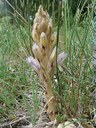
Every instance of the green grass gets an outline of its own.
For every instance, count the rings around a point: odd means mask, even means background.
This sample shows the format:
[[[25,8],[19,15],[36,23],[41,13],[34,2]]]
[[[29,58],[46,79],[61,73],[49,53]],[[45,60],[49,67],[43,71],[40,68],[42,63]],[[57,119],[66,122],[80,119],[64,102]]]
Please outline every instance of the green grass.
[[[90,12],[84,20],[81,24],[75,17],[71,25],[72,20],[69,16],[67,12],[69,8],[66,6],[63,17],[64,21],[61,26],[59,34],[58,51],[66,51],[67,55],[68,55],[62,67],[58,67],[59,86],[56,87],[55,92],[57,96],[62,102],[59,107],[59,111],[63,111],[60,116],[59,120],[65,119],[64,120],[74,117],[80,120],[90,118],[93,111],[93,77],[92,64],[93,54],[92,33],[93,35],[91,22],[92,18],[92,14]],[[38,78],[30,66],[27,64],[26,59],[29,56],[33,54],[31,49],[32,45],[31,28],[30,24],[21,26],[18,22],[14,25],[10,24],[10,17],[3,17],[0,21],[0,122],[3,122],[4,118],[12,120],[16,119],[19,112],[17,114],[17,108],[24,108],[25,112],[27,108],[27,114],[29,114],[31,118],[31,122],[35,124],[36,120],[35,117],[39,107],[40,103],[37,93],[40,87],[38,86],[39,84]],[[32,93],[31,100],[33,101],[29,101],[26,95],[30,90]],[[59,87],[61,88],[61,93],[62,94],[58,95]],[[56,30],[57,25],[54,29]],[[92,120],[88,120],[89,122]]]
[[[82,120],[87,118],[85,117],[89,117],[90,118],[89,121],[89,123],[92,118],[91,119],[91,115],[93,112],[93,68],[92,64],[93,58],[93,44],[92,39],[93,41],[92,23],[91,25],[92,18],[92,14],[90,13],[87,18],[86,18],[81,22],[75,18],[73,23],[70,27],[71,19],[67,16],[64,18],[65,20],[64,24],[61,26],[60,35],[60,40],[59,47],[60,51],[63,50],[65,50],[68,55],[66,61],[65,59],[64,65],[60,68],[58,76],[59,76],[59,86],[61,89],[61,94],[57,96],[62,100],[61,105],[59,108],[59,110],[63,111],[65,113],[61,114],[59,118],[65,118],[65,120],[73,117],[76,118],[82,122],[84,121]],[[56,89],[57,93],[59,90],[58,86]]]
[[[32,70],[32,68],[28,66],[28,65],[26,62],[26,57],[29,55],[28,50],[28,49],[30,45],[29,37],[28,33],[28,29],[24,28],[21,26],[17,27],[14,25],[10,24],[10,19],[9,17],[5,17],[1,19],[0,26],[0,121],[3,122],[1,121],[8,118],[11,120],[12,120],[18,116],[19,112],[19,111],[17,112],[20,106],[23,110],[23,106],[26,114],[26,109],[28,109],[28,112],[33,111],[33,115],[32,113],[31,116],[34,117],[34,113],[36,113],[38,109],[39,103],[38,99],[37,98],[37,92],[38,86],[35,88],[35,84],[36,84],[35,81],[38,81],[36,77],[33,77],[35,74],[31,72]],[[34,99],[31,103],[27,102],[27,96],[24,94],[27,94],[29,90],[30,91],[32,92],[32,99]],[[35,91],[34,93],[34,87],[35,89]],[[32,105],[33,107],[29,106]],[[30,79],[33,78],[32,80]]]

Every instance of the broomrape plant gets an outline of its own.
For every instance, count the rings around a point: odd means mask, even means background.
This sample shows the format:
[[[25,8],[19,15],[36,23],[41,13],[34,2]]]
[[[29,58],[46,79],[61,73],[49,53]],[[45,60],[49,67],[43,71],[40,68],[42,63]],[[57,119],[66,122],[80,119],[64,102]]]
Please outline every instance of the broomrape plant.
[[[58,65],[62,63],[62,61],[66,58],[66,54],[67,53],[63,52],[57,57],[56,56],[56,35],[53,31],[52,19],[49,18],[49,14],[43,10],[42,6],[40,6],[37,13],[36,13],[34,21],[32,35],[34,43],[32,47],[32,52],[33,50],[34,57],[31,56],[27,58],[28,63],[31,65],[32,65],[33,69],[37,72],[39,78],[42,83],[43,88],[45,89],[46,100],[47,106],[48,104],[47,110],[46,110],[49,116],[50,120],[54,120],[55,119],[58,112],[57,109],[57,102],[53,92],[54,86],[52,82],[52,78],[53,78],[56,65],[56,60]]]

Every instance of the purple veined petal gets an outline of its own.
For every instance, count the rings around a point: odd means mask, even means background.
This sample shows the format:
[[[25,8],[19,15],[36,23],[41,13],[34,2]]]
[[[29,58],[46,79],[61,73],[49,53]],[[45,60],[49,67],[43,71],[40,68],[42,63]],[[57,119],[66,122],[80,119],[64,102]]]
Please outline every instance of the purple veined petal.
[[[65,52],[63,52],[59,54],[57,60],[57,62],[59,65],[66,59],[67,55]]]
[[[38,61],[36,60],[31,56],[27,58],[27,62],[33,67],[36,72],[38,72],[40,69],[40,65]]]

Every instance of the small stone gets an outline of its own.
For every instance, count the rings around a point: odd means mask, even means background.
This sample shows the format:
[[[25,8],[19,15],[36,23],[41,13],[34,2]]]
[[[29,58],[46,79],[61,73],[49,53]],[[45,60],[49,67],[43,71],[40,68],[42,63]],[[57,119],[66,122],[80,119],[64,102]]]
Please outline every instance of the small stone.
[[[64,123],[62,123],[58,125],[58,128],[76,128],[76,126],[71,122],[67,121]]]

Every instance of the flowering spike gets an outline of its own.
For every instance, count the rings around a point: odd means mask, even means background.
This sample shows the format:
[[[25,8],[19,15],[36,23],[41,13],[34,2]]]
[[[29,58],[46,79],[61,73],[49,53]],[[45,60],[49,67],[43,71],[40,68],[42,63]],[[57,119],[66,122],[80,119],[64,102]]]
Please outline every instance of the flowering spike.
[[[54,120],[55,119],[58,112],[57,109],[57,102],[54,95],[52,88],[53,88],[52,78],[54,75],[54,71],[56,64],[56,46],[55,48],[56,42],[56,35],[53,31],[52,19],[49,18],[49,14],[43,10],[42,6],[40,6],[37,13],[36,13],[33,26],[33,30],[32,35],[34,42],[32,49],[32,50],[34,54],[35,59],[32,57],[28,57],[27,59],[28,63],[32,65],[32,66],[38,74],[40,80],[45,89],[45,93],[47,101],[46,101],[48,105],[47,112],[49,116],[50,120]],[[66,54],[64,52],[59,55],[57,61],[59,65],[66,57]]]

